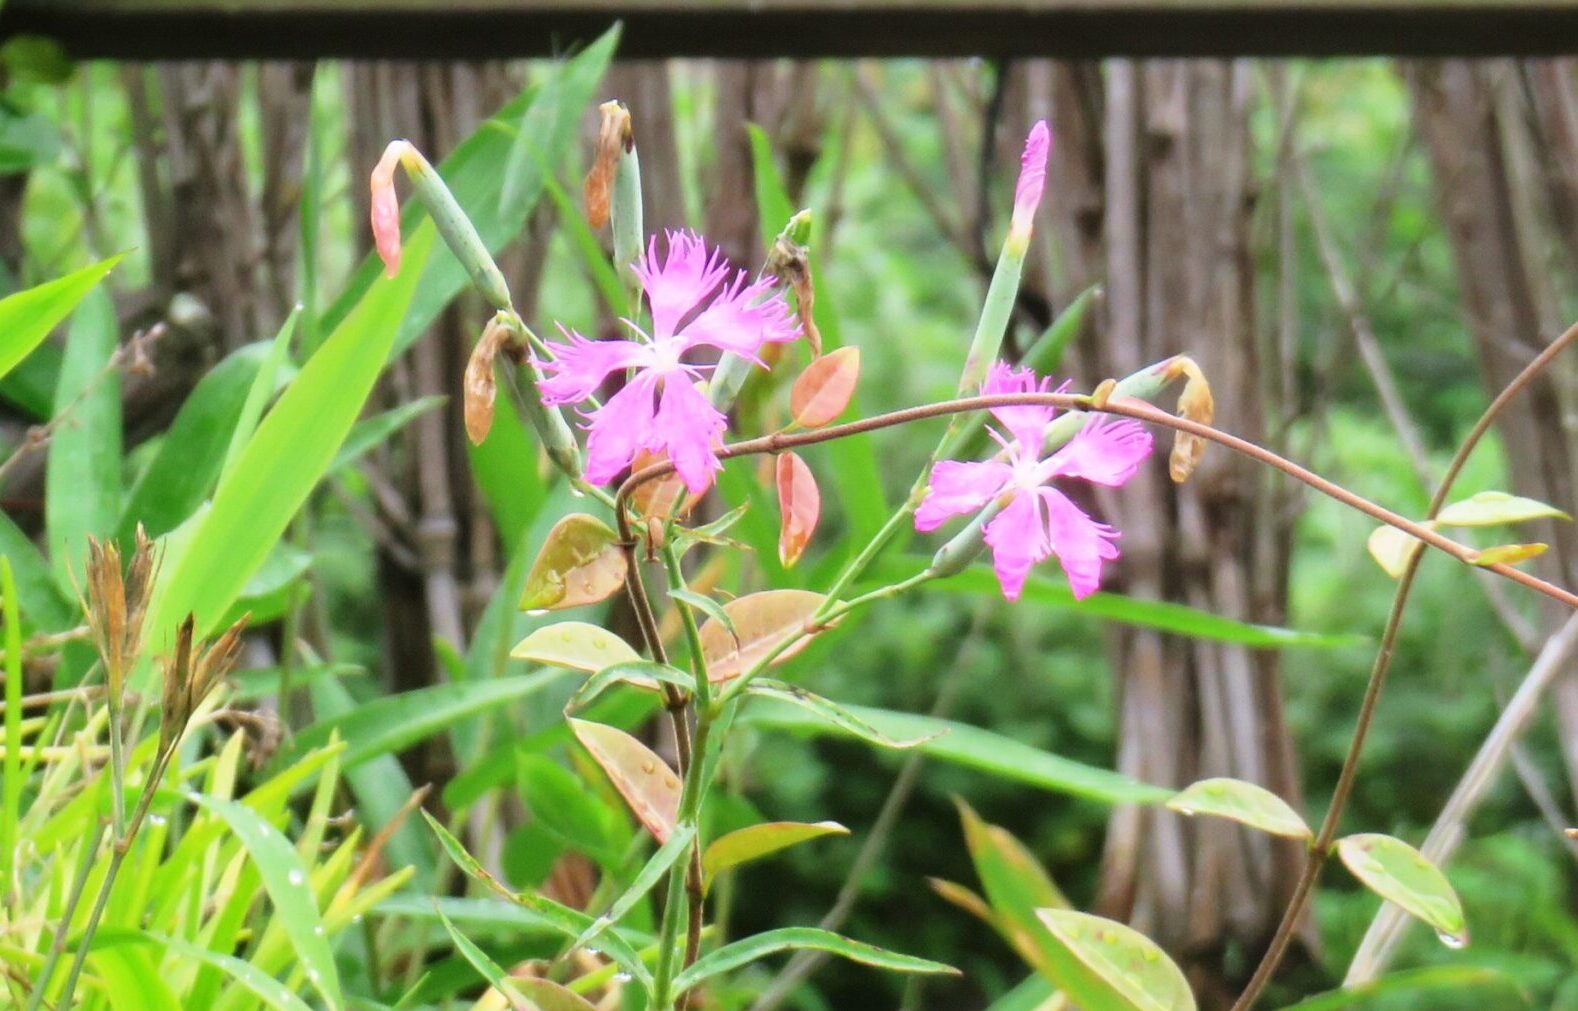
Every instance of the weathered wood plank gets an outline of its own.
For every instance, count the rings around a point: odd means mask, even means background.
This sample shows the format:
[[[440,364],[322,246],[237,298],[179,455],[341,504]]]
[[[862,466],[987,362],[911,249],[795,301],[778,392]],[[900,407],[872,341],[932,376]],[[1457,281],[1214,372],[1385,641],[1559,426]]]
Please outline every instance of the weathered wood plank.
[[[1578,52],[1578,0],[678,0],[7,0],[0,15],[0,35],[27,31],[53,36],[79,57],[147,58],[364,57],[455,58],[556,54],[589,40],[618,19],[626,24],[621,56],[924,56],[1287,55],[1366,54],[1429,55],[1553,54]]]

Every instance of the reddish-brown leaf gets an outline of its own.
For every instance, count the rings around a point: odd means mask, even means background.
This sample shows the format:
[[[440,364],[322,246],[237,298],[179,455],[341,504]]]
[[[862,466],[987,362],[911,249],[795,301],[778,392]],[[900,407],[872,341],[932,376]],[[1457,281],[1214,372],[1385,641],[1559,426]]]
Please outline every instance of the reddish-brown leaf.
[[[813,360],[794,382],[790,397],[791,414],[795,423],[804,428],[818,428],[835,420],[848,406],[853,396],[860,371],[860,352],[858,347],[845,346]]]
[[[675,825],[681,789],[680,780],[664,761],[634,737],[616,728],[588,721],[569,719],[569,724],[578,739],[608,776],[633,813],[660,843],[666,842]]]
[[[722,606],[733,625],[733,631],[715,618],[709,619],[700,630],[702,650],[707,661],[709,680],[715,682],[731,680],[754,666],[790,635],[808,628],[808,623],[825,599],[821,594],[796,588],[763,591],[738,598]],[[797,654],[808,645],[812,633],[802,636],[773,659],[772,664],[781,663]]]
[[[820,516],[820,493],[813,474],[801,458],[793,453],[783,453],[776,458],[776,481],[781,517],[779,551],[781,563],[786,567],[792,567],[799,559],[815,531]]]

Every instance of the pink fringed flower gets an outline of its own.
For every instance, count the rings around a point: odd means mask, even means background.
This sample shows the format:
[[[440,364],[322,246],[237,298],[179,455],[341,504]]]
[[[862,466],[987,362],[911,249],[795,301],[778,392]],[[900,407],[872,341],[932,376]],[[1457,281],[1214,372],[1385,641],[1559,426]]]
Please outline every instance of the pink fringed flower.
[[[915,515],[916,530],[933,531],[951,516],[976,513],[996,499],[1002,507],[984,528],[984,539],[993,551],[994,569],[1007,600],[1017,601],[1031,567],[1056,554],[1077,599],[1085,597],[1098,588],[1102,563],[1118,558],[1118,531],[1091,518],[1063,493],[1047,483],[1054,478],[1078,478],[1114,488],[1131,478],[1152,449],[1152,437],[1137,422],[1095,416],[1065,445],[1043,460],[1044,433],[1057,412],[1050,406],[1010,406],[991,410],[1010,437],[991,432],[1004,451],[990,460],[978,462],[943,461],[931,473],[927,493]],[[982,394],[1051,392],[1051,380],[1037,380],[1032,371],[995,363],[983,385]]]
[[[591,396],[612,371],[634,369],[625,387],[589,415],[586,479],[599,484],[609,482],[630,465],[639,451],[666,453],[692,494],[705,492],[721,465],[715,454],[726,426],[725,417],[695,385],[709,367],[680,361],[685,353],[702,344],[761,363],[757,355],[764,344],[792,341],[801,334],[787,303],[768,280],[748,283],[746,271],[734,271],[719,253],[692,232],[668,232],[666,256],[660,259],[656,237],[635,267],[651,309],[653,332],[648,336],[629,320],[624,320],[643,340],[592,341],[561,327],[568,343],[548,343],[556,358],[539,363],[546,376],[540,387],[545,404],[556,405],[579,402]]]

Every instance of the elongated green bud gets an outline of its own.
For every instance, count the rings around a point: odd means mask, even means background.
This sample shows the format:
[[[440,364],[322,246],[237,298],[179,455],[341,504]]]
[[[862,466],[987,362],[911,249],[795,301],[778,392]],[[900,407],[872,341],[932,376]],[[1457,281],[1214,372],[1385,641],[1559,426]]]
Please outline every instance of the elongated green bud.
[[[371,224],[378,252],[391,277],[398,271],[401,243],[398,200],[392,181],[396,165],[404,167],[416,194],[428,211],[440,235],[467,272],[476,288],[489,303],[499,310],[512,310],[512,303],[506,282],[479,234],[435,169],[415,147],[405,140],[397,140],[390,143],[371,175]]]
[[[808,246],[811,236],[813,217],[812,210],[803,209],[792,216],[770,246],[766,272],[775,273],[786,283],[796,288],[802,328],[813,344],[813,354],[820,354],[820,339],[809,317],[811,302],[809,268],[804,266],[797,281],[795,276],[784,277],[791,271],[783,269],[781,261],[794,260],[801,264],[808,264]],[[715,408],[726,411],[735,401],[753,366],[751,361],[732,352],[726,352],[721,357],[711,376],[708,386],[709,399]]]
[[[514,313],[500,311],[488,326],[505,328],[515,339],[515,346],[520,353],[520,366],[513,372],[522,409],[537,433],[550,459],[571,479],[580,478],[583,469],[580,450],[573,433],[561,410],[544,404],[538,386],[542,378],[533,360],[527,352],[531,337],[524,324]]]

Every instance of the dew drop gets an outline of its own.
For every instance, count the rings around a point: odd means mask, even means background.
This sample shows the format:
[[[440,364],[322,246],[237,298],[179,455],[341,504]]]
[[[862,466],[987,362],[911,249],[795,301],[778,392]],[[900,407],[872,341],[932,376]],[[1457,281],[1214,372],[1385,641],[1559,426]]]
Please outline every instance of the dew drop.
[[[629,983],[632,977],[629,973],[620,971],[613,976],[613,982],[620,984]]]
[[[289,872],[288,881],[292,886],[302,886],[305,882],[305,878],[303,874],[300,870],[293,870]]]
[[[569,489],[571,494],[574,498],[584,498],[586,493],[577,487],[573,486]]]
[[[1187,817],[1192,817],[1198,813],[1196,808],[1189,806],[1174,806],[1172,810]]]
[[[641,768],[642,772],[649,775],[653,774],[656,770],[655,764],[651,759],[641,761]]]
[[[1468,940],[1466,934],[1459,933],[1455,934],[1442,931],[1437,934],[1438,940],[1445,946],[1454,950],[1459,950],[1467,946]]]
[[[326,935],[325,927],[320,924],[314,927],[314,934],[321,937]]]
[[[546,615],[549,613],[547,609],[543,608],[534,608],[526,611],[526,614],[530,617],[541,617]]]
[[[677,780],[670,776],[666,776],[664,779],[664,786],[670,790],[675,790],[679,789],[679,784]]]
[[[309,969],[307,975],[308,979],[313,983],[317,983],[321,978],[319,971],[315,969]]]
[[[165,816],[157,814],[150,814],[148,817],[148,823],[153,826],[162,826],[168,823]]]

